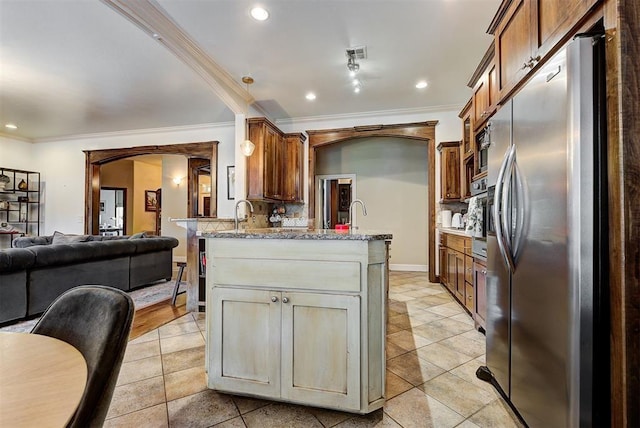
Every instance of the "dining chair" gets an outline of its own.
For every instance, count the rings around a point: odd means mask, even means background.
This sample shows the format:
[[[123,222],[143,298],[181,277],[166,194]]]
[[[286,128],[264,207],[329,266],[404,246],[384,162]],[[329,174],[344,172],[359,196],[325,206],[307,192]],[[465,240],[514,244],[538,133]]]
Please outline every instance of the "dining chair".
[[[134,314],[134,302],[127,293],[112,287],[92,285],[74,287],[60,295],[47,309],[30,333],[49,336],[62,340],[72,345],[80,351],[87,363],[87,383],[79,404],[67,427],[101,427],[107,414],[125,352]]]

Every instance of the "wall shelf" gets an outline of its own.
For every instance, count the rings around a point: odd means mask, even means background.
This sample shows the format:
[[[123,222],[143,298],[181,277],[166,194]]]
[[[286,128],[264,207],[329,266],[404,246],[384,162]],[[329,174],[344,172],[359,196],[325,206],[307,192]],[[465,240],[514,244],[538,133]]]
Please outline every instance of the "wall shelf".
[[[0,191],[0,248],[9,248],[13,239],[18,236],[38,236],[40,232],[41,183],[39,172],[30,171],[0,167],[0,175],[8,177],[8,181]]]

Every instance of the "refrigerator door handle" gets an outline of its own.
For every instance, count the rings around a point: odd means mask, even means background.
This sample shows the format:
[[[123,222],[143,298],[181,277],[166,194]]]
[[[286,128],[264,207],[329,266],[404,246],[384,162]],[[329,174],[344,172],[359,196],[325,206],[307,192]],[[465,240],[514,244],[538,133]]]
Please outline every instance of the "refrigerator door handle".
[[[527,212],[524,183],[520,170],[516,161],[513,167],[515,188],[514,202],[515,208],[515,230],[512,249],[512,255],[515,266],[519,257],[523,238],[525,219],[525,213]]]
[[[510,150],[506,154],[498,173],[494,198],[493,211],[494,209],[494,224],[496,236],[496,240],[498,244],[499,249],[508,268],[513,272],[515,267],[511,255],[507,250],[507,243],[504,235],[502,213],[505,209],[501,209],[501,203],[503,199],[502,193],[504,192],[504,176],[510,161],[515,153],[515,147],[511,146]]]
[[[501,204],[503,214],[501,218],[502,222],[502,230],[506,246],[505,247],[508,254],[513,254],[512,247],[512,213],[510,209],[512,206],[512,183],[514,159],[516,147],[512,145],[507,153],[506,165],[504,173],[501,196]]]

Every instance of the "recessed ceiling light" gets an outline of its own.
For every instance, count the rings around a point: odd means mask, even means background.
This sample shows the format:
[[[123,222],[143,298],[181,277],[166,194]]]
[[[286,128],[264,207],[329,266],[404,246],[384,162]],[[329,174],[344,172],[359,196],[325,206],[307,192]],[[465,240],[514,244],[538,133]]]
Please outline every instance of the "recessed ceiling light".
[[[255,19],[259,21],[263,21],[267,19],[268,19],[269,15],[268,11],[265,9],[261,7],[254,7],[251,11],[251,16]]]
[[[361,90],[360,86],[356,86],[354,89],[354,93],[359,93]]]
[[[18,126],[14,124],[10,123],[7,123],[5,126],[5,128],[13,130],[18,129]]]
[[[421,89],[426,88],[428,86],[427,82],[423,80],[424,81],[419,81],[415,86],[416,88]]]
[[[314,93],[310,92],[306,94],[305,98],[308,100],[312,101],[316,99],[316,95]]]

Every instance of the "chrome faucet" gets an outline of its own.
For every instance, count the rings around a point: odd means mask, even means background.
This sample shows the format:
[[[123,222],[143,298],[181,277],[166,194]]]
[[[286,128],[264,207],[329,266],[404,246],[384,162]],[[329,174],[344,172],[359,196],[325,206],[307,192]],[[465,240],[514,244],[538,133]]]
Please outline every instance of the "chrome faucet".
[[[234,218],[234,229],[237,233],[238,229],[238,221],[239,223],[238,214],[238,208],[239,204],[244,202],[245,203],[249,205],[250,211],[252,213],[255,211],[251,202],[247,200],[238,200],[235,205]]]
[[[362,208],[363,214],[365,217],[367,214],[366,208],[364,203],[362,200],[356,199],[351,202],[351,203],[349,207],[349,224],[351,225],[351,229],[354,230],[358,227],[354,225],[353,218],[353,205],[359,202]]]

